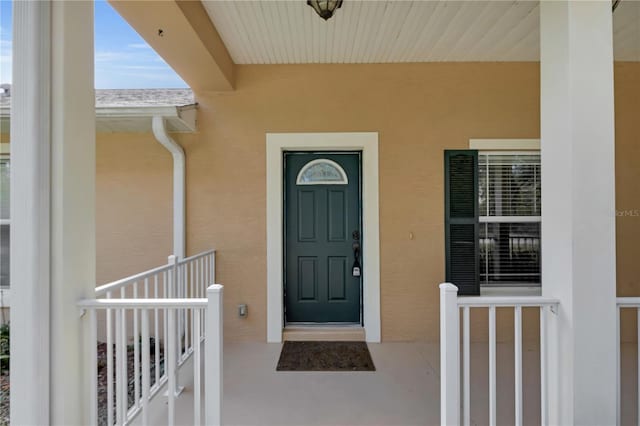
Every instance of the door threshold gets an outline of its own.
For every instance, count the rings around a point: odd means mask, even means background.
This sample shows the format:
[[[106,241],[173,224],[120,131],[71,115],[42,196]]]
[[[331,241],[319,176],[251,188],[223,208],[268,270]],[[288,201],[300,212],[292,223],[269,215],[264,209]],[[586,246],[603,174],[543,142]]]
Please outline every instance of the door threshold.
[[[311,324],[294,324],[285,326],[283,330],[283,341],[366,341],[366,336],[364,328],[358,324],[339,325]]]

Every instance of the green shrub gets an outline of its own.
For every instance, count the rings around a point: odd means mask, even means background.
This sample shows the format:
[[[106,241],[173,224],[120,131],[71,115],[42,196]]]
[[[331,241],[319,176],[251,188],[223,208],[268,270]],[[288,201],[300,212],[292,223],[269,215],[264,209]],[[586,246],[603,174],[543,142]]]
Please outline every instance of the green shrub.
[[[10,326],[8,323],[0,326],[0,371],[4,371],[9,369],[10,357]]]

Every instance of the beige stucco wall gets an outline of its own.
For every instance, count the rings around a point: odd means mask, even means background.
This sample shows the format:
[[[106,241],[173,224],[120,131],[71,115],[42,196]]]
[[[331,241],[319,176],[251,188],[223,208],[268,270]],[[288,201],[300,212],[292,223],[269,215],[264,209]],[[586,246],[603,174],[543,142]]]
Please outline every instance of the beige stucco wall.
[[[617,63],[615,70],[615,114],[616,136],[616,202],[617,218],[616,222],[617,262],[617,296],[640,296],[640,184],[640,63]],[[635,341],[638,337],[636,315],[632,310],[624,310],[621,328],[623,341]]]
[[[97,250],[96,274],[98,285],[167,263],[167,258],[172,252],[172,157],[155,139],[151,133],[120,134],[110,134],[98,133],[96,139],[96,228]]]
[[[535,63],[448,64],[253,66],[237,67],[237,91],[224,93],[197,93],[199,134],[176,136],[187,153],[187,249],[190,254],[213,247],[218,250],[218,281],[225,285],[225,332],[228,339],[266,340],[266,267],[265,132],[316,132],[379,131],[380,145],[380,200],[382,335],[384,340],[436,340],[438,336],[438,285],[444,277],[443,182],[443,149],[467,149],[469,138],[539,138],[539,66]],[[98,136],[98,280],[103,282],[162,263],[171,249],[171,156],[148,135],[111,134]],[[618,64],[616,71],[618,209],[638,209],[638,174],[640,125],[637,120],[640,95],[640,64]],[[634,245],[640,230],[640,217],[618,219],[618,272],[621,292],[640,294],[639,264]],[[238,319],[235,308],[238,303],[249,303],[249,318]],[[535,339],[535,326],[526,334]],[[508,337],[509,326],[498,332]],[[535,312],[527,315],[533,325]],[[484,323],[481,313],[474,322]]]
[[[616,65],[615,82],[616,166],[616,205],[618,217],[616,221],[617,229],[617,268],[618,296],[640,296],[640,138],[640,63],[622,63]]]

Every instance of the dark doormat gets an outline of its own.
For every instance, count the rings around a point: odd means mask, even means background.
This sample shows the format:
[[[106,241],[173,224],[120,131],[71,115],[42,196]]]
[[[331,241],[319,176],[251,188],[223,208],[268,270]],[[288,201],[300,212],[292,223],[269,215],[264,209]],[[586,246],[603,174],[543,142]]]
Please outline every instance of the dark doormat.
[[[366,343],[362,342],[340,341],[286,341],[283,346],[276,370],[281,371],[376,371]]]

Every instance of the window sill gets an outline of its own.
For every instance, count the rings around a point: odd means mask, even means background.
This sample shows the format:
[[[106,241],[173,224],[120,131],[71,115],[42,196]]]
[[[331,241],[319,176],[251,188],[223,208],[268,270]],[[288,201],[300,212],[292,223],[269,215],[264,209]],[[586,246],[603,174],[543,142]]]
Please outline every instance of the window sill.
[[[481,287],[480,294],[482,296],[541,296],[541,286],[522,287],[518,286],[506,287]]]

